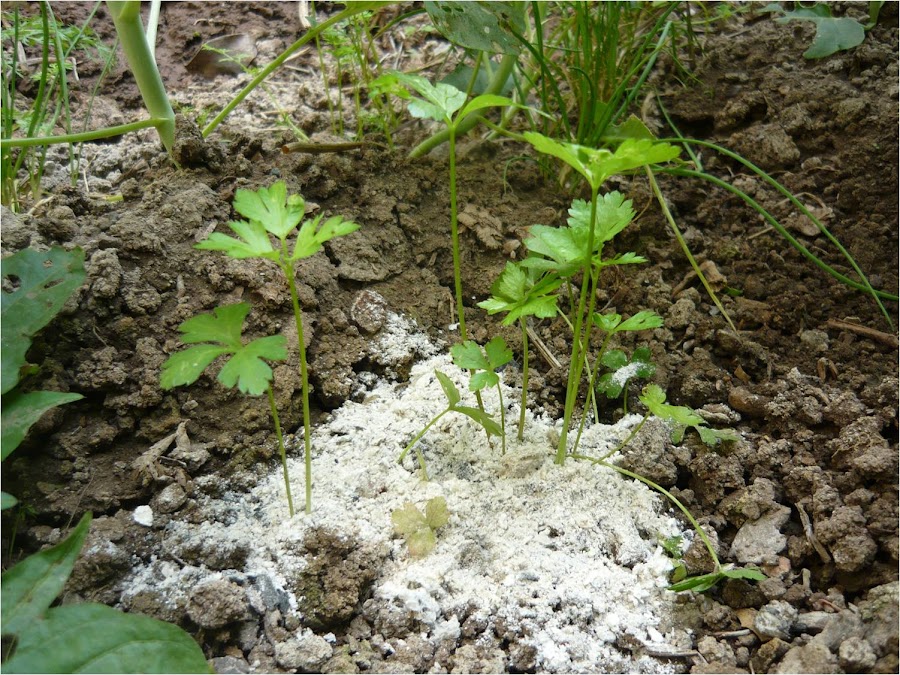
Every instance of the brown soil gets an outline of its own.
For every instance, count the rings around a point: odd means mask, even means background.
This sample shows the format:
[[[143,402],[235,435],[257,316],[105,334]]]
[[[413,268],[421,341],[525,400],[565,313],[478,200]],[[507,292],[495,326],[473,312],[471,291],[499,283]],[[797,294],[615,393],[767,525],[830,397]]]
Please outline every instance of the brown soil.
[[[227,482],[239,468],[269,471],[275,462],[267,405],[224,390],[207,376],[191,387],[164,393],[158,385],[161,364],[177,347],[178,323],[225,302],[250,301],[250,334],[290,333],[293,324],[287,287],[267,265],[193,250],[193,244],[229,219],[235,190],[266,185],[279,178],[329,214],[342,214],[363,228],[298,266],[317,415],[365,395],[373,374],[405,379],[368,351],[372,327],[355,315],[369,290],[440,338],[455,340],[446,161],[441,150],[420,161],[373,146],[342,154],[281,153],[291,134],[235,121],[206,143],[182,151],[179,171],[158,147],[98,173],[124,200],[113,204],[78,187],[60,187],[51,203],[16,221],[4,211],[3,252],[28,246],[77,245],[86,251],[88,280],[60,318],[37,339],[30,360],[44,365],[33,387],[83,393],[86,399],[48,413],[3,468],[3,488],[34,508],[15,544],[32,550],[86,509],[112,523],[174,484],[191,498],[196,477],[217,473]],[[738,297],[721,296],[740,333],[731,332],[698,283],[642,179],[617,181],[642,215],[613,245],[617,251],[638,251],[651,262],[604,276],[599,307],[626,313],[652,308],[666,319],[665,328],[623,339],[623,348],[649,345],[670,401],[706,410],[712,420],[739,428],[745,440],[714,452],[692,441],[662,457],[629,455],[628,464],[675,492],[710,531],[716,532],[725,561],[762,564],[770,579],[756,586],[734,581],[703,597],[704,632],[721,636],[699,651],[715,666],[774,673],[781,662],[811,668],[804,655],[815,629],[795,623],[791,634],[720,637],[747,624],[748,609],[766,613],[786,602],[804,617],[876,601],[893,581],[893,613],[880,614],[875,624],[888,638],[869,645],[877,660],[865,665],[874,672],[896,672],[897,490],[897,350],[895,334],[870,298],[839,283],[806,260],[740,200],[708,184],[664,176],[660,184],[694,254],[722,273],[720,287],[740,290]],[[862,46],[817,62],[800,56],[811,35],[805,24],[778,25],[765,16],[732,22],[710,36],[690,87],[679,86],[675,69],[663,63],[654,81],[683,135],[721,143],[768,171],[819,214],[878,289],[898,293],[897,128],[897,9],[888,4]],[[523,253],[520,243],[531,224],[561,224],[571,198],[527,162],[507,162],[524,151],[516,144],[467,141],[461,147],[459,190],[467,325],[476,341],[500,333],[514,346],[519,339],[477,308],[507,260]],[[206,80],[185,68],[190,55],[210,37],[241,31],[254,36],[264,63],[292,41],[297,30],[293,3],[181,3],[165,4],[157,54],[174,97],[201,110],[204,101],[225,101],[238,86],[233,75]],[[705,151],[705,168],[750,193],[830,266],[853,277],[845,259],[773,190],[737,163]],[[73,593],[113,604],[131,558],[156,554],[154,539],[141,528],[127,527],[116,543],[125,554],[73,577]],[[328,132],[315,54],[310,51],[271,85],[298,94],[294,119],[307,131]],[[188,462],[161,464],[153,477],[132,471],[132,461],[183,423],[212,456],[199,467]],[[295,357],[276,369],[277,399],[287,430],[301,424],[298,365]],[[535,404],[560,413],[565,377],[533,352]],[[103,89],[109,109],[131,120],[141,102],[130,76],[121,67]],[[544,321],[536,332],[565,366],[567,331],[563,323]],[[141,609],[198,631],[190,616],[150,605]],[[267,99],[261,95],[246,102],[241,120],[264,118]],[[858,667],[835,646],[825,667],[838,672]],[[233,655],[242,648],[209,637],[208,656]],[[777,521],[775,538],[753,529],[767,518]],[[66,21],[85,9],[73,2],[58,8]],[[171,515],[190,520],[192,498]],[[352,615],[344,613],[333,629],[340,638]],[[750,542],[757,533],[771,549],[758,553]],[[88,82],[96,73],[87,65],[79,73]],[[897,303],[886,304],[895,326]]]

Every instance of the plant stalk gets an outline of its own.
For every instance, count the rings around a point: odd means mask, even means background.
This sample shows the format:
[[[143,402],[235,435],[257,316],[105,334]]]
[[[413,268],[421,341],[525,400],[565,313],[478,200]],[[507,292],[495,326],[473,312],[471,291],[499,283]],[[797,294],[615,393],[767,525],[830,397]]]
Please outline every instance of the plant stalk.
[[[519,321],[522,333],[523,358],[522,392],[517,437],[519,442],[523,442],[524,429],[527,403],[529,356],[529,346],[527,328],[524,317],[519,317]]]
[[[282,466],[285,485],[290,517],[295,515],[290,484],[289,475],[286,458],[286,453],[282,431],[275,401],[273,389],[271,384],[269,384],[267,391],[271,414],[273,419],[279,446],[279,450]]]
[[[302,389],[302,398],[304,437],[305,487],[305,511],[308,515],[312,509],[312,478],[311,455],[311,432],[309,394],[308,371],[302,315],[292,266],[289,260],[289,256],[285,255],[284,259],[289,261],[284,263],[282,268],[288,281],[298,336],[298,343]]]

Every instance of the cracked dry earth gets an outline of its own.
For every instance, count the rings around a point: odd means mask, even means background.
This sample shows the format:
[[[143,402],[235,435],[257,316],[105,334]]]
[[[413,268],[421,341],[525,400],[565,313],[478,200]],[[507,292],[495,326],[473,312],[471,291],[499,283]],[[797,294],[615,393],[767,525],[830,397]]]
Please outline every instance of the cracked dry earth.
[[[742,440],[713,450],[690,438],[677,448],[651,423],[622,454],[620,464],[671,490],[698,518],[728,563],[759,565],[768,578],[757,585],[735,579],[702,595],[668,593],[660,537],[684,532],[689,572],[709,571],[703,549],[663,500],[637,485],[572,461],[559,468],[550,461],[562,405],[569,332],[562,321],[543,321],[533,328],[562,369],[534,350],[529,433],[504,456],[458,419],[434,430],[423,445],[432,481],[418,481],[415,462],[395,463],[401,448],[442,406],[434,368],[456,374],[444,353],[455,340],[445,155],[416,160],[372,147],[335,155],[283,154],[289,135],[268,126],[269,98],[252,96],[205,144],[181,121],[178,171],[150,133],[85,148],[89,182],[71,187],[62,163],[47,172],[52,199],[22,217],[3,210],[3,254],[29,246],[79,246],[86,251],[88,281],[35,343],[30,360],[44,364],[33,388],[82,392],[86,399],[48,413],[3,468],[3,488],[34,509],[17,530],[14,558],[61,539],[70,520],[91,509],[96,517],[64,601],[95,600],[178,623],[196,637],[219,672],[898,672],[897,336],[871,300],[816,269],[738,200],[710,186],[667,177],[660,182],[692,251],[742,296],[722,296],[738,334],[715,311],[639,178],[613,181],[642,214],[612,246],[646,255],[650,263],[603,277],[599,306],[625,314],[651,308],[665,318],[664,328],[623,338],[620,347],[649,346],[670,401],[699,409],[712,425],[737,428]],[[814,207],[878,288],[897,293],[897,7],[888,4],[862,46],[817,62],[801,59],[811,31],[758,18],[734,21],[709,36],[690,88],[677,83],[673,66],[663,61],[652,79],[683,135],[720,142],[759,165]],[[267,185],[280,178],[324,213],[345,215],[363,227],[297,266],[308,337],[315,412],[314,514],[287,520],[266,402],[239,397],[204,377],[194,386],[164,393],[158,386],[161,363],[178,347],[178,323],[222,303],[248,300],[252,335],[282,333],[295,342],[286,285],[270,266],[195,251],[192,244],[226,225],[235,191]],[[514,144],[467,140],[462,146],[460,192],[466,320],[476,341],[503,334],[521,362],[518,336],[476,308],[507,260],[521,256],[528,225],[563,223],[571,198],[527,162],[506,163],[524,150]],[[240,29],[253,37],[264,63],[291,42],[296,19],[284,4],[165,4],[158,49],[173,100],[196,111],[237,91],[244,75],[203,79],[183,66],[200,41]],[[316,55],[308,53],[269,85],[302,128],[321,139],[330,125]],[[755,197],[830,265],[849,274],[845,260],[776,193],[735,162],[704,155],[707,169]],[[452,514],[432,556],[415,562],[390,527],[391,509],[444,495]],[[300,380],[296,356],[275,368],[276,398],[286,429],[300,425]],[[121,67],[104,87],[101,109],[112,120],[139,116],[135,85]],[[636,423],[610,404],[586,440],[601,452]],[[409,45],[413,66],[446,47],[429,36]],[[516,419],[517,364],[504,370],[504,399]],[[299,437],[292,439],[292,478],[298,491],[303,475]],[[411,143],[427,131],[415,124],[404,131]],[[12,522],[3,520],[5,552]],[[897,303],[886,304],[896,326]],[[840,2],[834,11],[860,11]],[[85,10],[72,2],[61,13]]]

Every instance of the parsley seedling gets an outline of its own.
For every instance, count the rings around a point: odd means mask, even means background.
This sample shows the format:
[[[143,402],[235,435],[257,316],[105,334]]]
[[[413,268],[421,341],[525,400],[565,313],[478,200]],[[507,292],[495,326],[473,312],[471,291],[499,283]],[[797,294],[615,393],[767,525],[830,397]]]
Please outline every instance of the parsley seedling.
[[[238,303],[215,308],[213,314],[201,314],[185,321],[179,327],[182,341],[192,346],[169,357],[162,367],[161,388],[166,389],[193,384],[208,366],[220,356],[229,357],[216,376],[219,382],[229,388],[237,387],[240,392],[253,396],[267,394],[278,441],[290,516],[295,515],[286,460],[286,452],[272,387],[273,371],[266,361],[279,361],[287,358],[286,340],[283,334],[259,338],[245,344],[242,337],[243,323],[250,310],[249,303]]]
[[[497,390],[500,410],[502,453],[506,452],[505,411],[499,377],[495,371],[511,361],[513,356],[502,337],[497,336],[485,345],[484,351],[473,341],[466,341],[451,348],[451,355],[455,364],[460,368],[467,369],[471,372],[469,387],[470,391],[480,391],[486,387],[495,386]]]
[[[395,530],[405,538],[411,558],[419,558],[427,556],[434,548],[436,544],[435,531],[449,522],[450,514],[444,497],[435,497],[426,502],[424,515],[413,503],[407,502],[403,507],[393,511],[391,517]]]
[[[305,511],[311,513],[312,477],[308,369],[302,315],[296,288],[294,266],[297,261],[311,256],[321,250],[324,243],[334,238],[354,232],[360,226],[339,216],[331,217],[322,223],[323,215],[302,222],[306,209],[305,200],[298,194],[288,196],[286,184],[279,180],[269,188],[261,188],[257,191],[237,190],[233,204],[235,210],[249,220],[231,221],[227,223],[238,239],[216,232],[196,245],[197,249],[222,251],[234,259],[257,258],[271,260],[279,266],[288,283],[297,330],[301,372],[306,480]],[[292,252],[287,240],[297,230]],[[277,245],[273,247],[272,236],[277,239]]]

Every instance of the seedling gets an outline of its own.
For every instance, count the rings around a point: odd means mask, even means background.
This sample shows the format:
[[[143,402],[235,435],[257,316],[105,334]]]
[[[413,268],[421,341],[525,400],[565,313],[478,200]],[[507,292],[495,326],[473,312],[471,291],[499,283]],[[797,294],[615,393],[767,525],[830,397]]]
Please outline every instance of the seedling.
[[[161,388],[166,389],[193,384],[210,364],[221,355],[229,357],[218,373],[217,380],[229,389],[236,386],[241,393],[253,396],[267,394],[278,440],[290,517],[295,514],[290,486],[284,442],[272,387],[273,371],[267,362],[287,359],[286,340],[283,334],[255,339],[245,345],[241,334],[244,321],[250,310],[248,302],[216,307],[213,314],[201,314],[185,321],[179,326],[183,343],[195,345],[173,355],[162,365]]]
[[[459,367],[470,371],[469,391],[480,391],[486,387],[493,386],[497,389],[500,412],[501,426],[502,454],[506,454],[505,411],[499,377],[495,371],[510,362],[513,356],[502,337],[498,336],[487,343],[483,351],[474,341],[466,341],[451,348],[451,353],[454,363]]]
[[[630,360],[622,350],[610,350],[602,354],[599,362],[612,371],[601,376],[597,384],[597,390],[603,393],[607,398],[614,399],[626,392],[623,401],[623,415],[628,413],[628,404],[627,387],[629,382],[635,378],[649,379],[655,373],[656,367],[651,360],[650,350],[645,347],[635,349]]]
[[[526,319],[530,316],[541,318],[550,318],[558,313],[556,291],[563,282],[555,272],[544,273],[509,262],[491,288],[492,297],[477,304],[491,314],[506,312],[507,316],[503,320],[503,325],[510,325],[518,321],[521,330],[523,355],[522,395],[517,439],[522,442],[527,402],[529,363],[529,346]]]
[[[431,420],[410,442],[404,449],[397,460],[401,463],[407,454],[429,430],[433,426],[447,413],[456,412],[465,415],[481,425],[488,435],[501,436],[503,432],[501,427],[484,410],[460,404],[461,396],[456,386],[448,376],[440,371],[435,370],[435,375],[439,382],[448,401],[448,406]],[[427,469],[421,451],[416,447],[417,458],[425,480],[428,480]]]
[[[294,265],[298,260],[310,257],[322,249],[324,243],[336,237],[346,235],[359,229],[359,225],[336,215],[321,223],[322,214],[301,224],[307,206],[302,196],[298,194],[288,196],[286,184],[279,180],[269,188],[261,188],[257,191],[237,190],[233,204],[236,211],[250,220],[228,222],[229,227],[238,235],[238,239],[219,233],[213,233],[205,240],[196,245],[197,249],[222,251],[234,259],[254,258],[271,260],[279,266],[288,283],[297,330],[302,389],[306,484],[305,512],[310,514],[312,489],[311,466],[311,441],[308,372],[302,315],[296,288]],[[288,239],[299,225],[292,252],[288,250]],[[278,246],[273,248],[271,236],[277,238]]]
[[[427,556],[434,548],[436,544],[435,531],[449,522],[450,514],[444,497],[435,497],[426,502],[424,515],[413,503],[407,502],[403,507],[392,511],[391,518],[396,532],[404,537],[411,557],[420,558]]]
[[[665,403],[666,394],[657,384],[648,384],[639,398],[648,409],[648,415],[652,414],[668,422],[672,426],[671,439],[676,445],[681,443],[686,429],[690,427],[695,429],[704,445],[715,446],[721,441],[736,441],[741,438],[736,432],[730,429],[714,429],[707,426],[705,420],[691,409],[685,406],[678,406]]]

